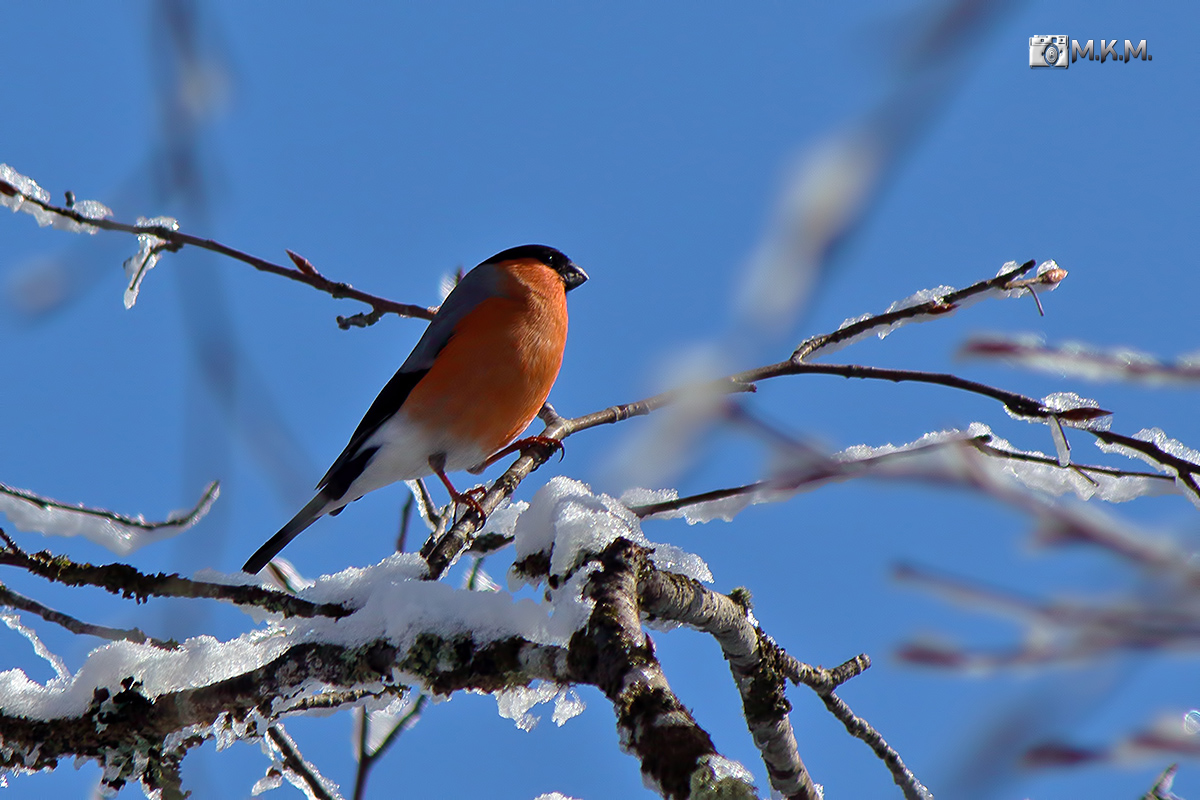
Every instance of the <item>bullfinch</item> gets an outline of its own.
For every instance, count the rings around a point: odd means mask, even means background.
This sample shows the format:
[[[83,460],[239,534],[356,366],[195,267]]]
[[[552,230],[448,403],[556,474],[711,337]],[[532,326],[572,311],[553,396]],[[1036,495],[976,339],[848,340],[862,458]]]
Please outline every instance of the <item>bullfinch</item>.
[[[324,514],[336,514],[349,503],[390,483],[435,474],[446,485],[454,502],[475,503],[468,493],[457,493],[445,473],[486,465],[527,427],[544,404],[560,370],[568,328],[566,293],[585,282],[589,276],[559,250],[543,245],[526,245],[499,252],[467,273],[446,298],[407,359],[375,399],[342,452],[318,484],[316,496],[248,559],[243,570],[256,574],[294,538]]]

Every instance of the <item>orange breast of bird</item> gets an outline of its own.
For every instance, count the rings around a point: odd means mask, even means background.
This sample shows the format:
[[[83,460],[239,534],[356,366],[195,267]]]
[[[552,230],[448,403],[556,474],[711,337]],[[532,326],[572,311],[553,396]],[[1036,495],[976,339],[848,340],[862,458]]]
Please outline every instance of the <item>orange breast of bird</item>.
[[[564,284],[554,271],[539,262],[522,260],[496,265],[501,275],[501,293],[478,304],[458,325],[426,376],[413,389],[403,405],[409,419],[428,430],[443,433],[448,471],[469,467],[511,442],[528,426],[546,400],[560,370],[567,333],[568,322]]]

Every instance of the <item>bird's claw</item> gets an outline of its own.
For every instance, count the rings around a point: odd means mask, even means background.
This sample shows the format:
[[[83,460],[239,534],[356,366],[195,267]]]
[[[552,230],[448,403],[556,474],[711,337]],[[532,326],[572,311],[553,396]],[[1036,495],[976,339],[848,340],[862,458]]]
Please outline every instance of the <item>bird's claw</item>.
[[[486,521],[487,515],[482,506],[479,500],[486,495],[486,490],[482,487],[475,487],[464,492],[454,494],[451,498],[456,507],[460,503],[467,506],[472,511],[476,513],[482,523]]]
[[[530,447],[537,446],[542,446],[546,447],[550,450],[550,454],[558,453],[561,461],[565,458],[565,445],[561,440],[551,437],[539,435],[535,435],[529,437],[523,438],[511,444],[507,449],[511,452],[519,450],[523,455]]]

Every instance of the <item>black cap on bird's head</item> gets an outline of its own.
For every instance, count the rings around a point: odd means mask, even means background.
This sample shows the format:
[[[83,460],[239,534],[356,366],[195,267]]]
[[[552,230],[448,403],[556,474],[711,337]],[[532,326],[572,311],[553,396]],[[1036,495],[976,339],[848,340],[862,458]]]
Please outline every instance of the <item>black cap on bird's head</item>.
[[[589,276],[560,251],[552,247],[535,244],[529,244],[507,249],[489,258],[485,263],[498,263],[506,261],[530,259],[537,260],[554,270],[562,280],[567,292],[586,282]]]

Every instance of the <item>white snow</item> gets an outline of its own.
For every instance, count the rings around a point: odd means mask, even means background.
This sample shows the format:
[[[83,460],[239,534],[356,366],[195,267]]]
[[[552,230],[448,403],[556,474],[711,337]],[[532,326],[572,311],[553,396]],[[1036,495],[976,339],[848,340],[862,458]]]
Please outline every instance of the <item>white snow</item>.
[[[0,206],[8,207],[15,212],[22,211],[34,217],[40,227],[51,226],[69,232],[94,234],[98,228],[44,208],[25,198],[32,198],[46,204],[50,202],[50,194],[31,179],[23,175],[5,164],[0,164],[0,179],[17,189],[20,194],[10,196],[0,190]],[[74,202],[72,209],[88,219],[102,219],[112,216],[113,211],[99,201],[83,200]]]
[[[1057,346],[1050,346],[1038,335],[1005,336],[989,335],[973,339],[964,349],[967,355],[998,359],[1009,364],[1035,370],[1094,381],[1119,381],[1152,385],[1189,384],[1200,380],[1200,366],[1192,356],[1182,356],[1171,363],[1145,353],[1124,347],[1102,349],[1083,343],[1069,341]]]
[[[50,664],[54,669],[59,680],[67,680],[70,673],[62,659],[45,645],[35,631],[22,623],[18,614],[10,611],[0,613],[0,620],[8,627],[29,640],[36,654]]]
[[[113,211],[99,201],[89,200],[76,201],[71,208],[82,216],[91,219],[103,219],[113,216]],[[79,222],[67,216],[51,213],[53,228],[74,233],[83,233],[94,234],[99,230],[97,226]]]
[[[138,252],[124,262],[124,268],[129,280],[124,295],[124,304],[126,309],[132,308],[136,301],[140,290],[140,286],[146,274],[155,267],[162,253],[161,246],[166,244],[166,240],[160,238],[151,233],[138,234]],[[160,227],[175,231],[179,228],[178,220],[165,216],[150,218],[139,217],[136,224],[140,227]]]
[[[14,212],[21,211],[32,215],[40,226],[44,227],[52,224],[56,215],[25,199],[27,197],[46,202],[50,202],[50,195],[32,179],[18,172],[6,164],[0,163],[0,180],[14,187],[21,194],[9,195],[0,191],[0,206],[8,207]]]
[[[219,486],[214,483],[208,487],[197,509],[172,512],[164,522],[148,522],[141,516],[127,517],[103,510],[93,509],[80,505],[63,503],[22,490],[0,484],[0,510],[17,530],[55,536],[73,536],[80,535],[118,555],[126,555],[148,544],[172,537],[190,528],[205,516],[219,495]]]
[[[287,617],[259,612],[263,621],[253,630],[225,642],[206,635],[187,639],[175,650],[124,641],[108,643],[93,650],[73,675],[58,661],[58,675],[41,685],[16,668],[0,673],[0,711],[36,720],[81,715],[91,704],[97,687],[117,694],[126,678],[136,679],[138,692],[151,699],[183,689],[203,687],[265,666],[298,644],[317,642],[354,647],[384,639],[404,652],[423,633],[450,639],[468,637],[478,646],[516,636],[533,643],[564,647],[590,614],[591,604],[582,597],[586,583],[599,565],[593,557],[619,535],[651,550],[654,565],[702,580],[711,580],[711,573],[700,558],[673,546],[652,544],[642,533],[639,521],[620,500],[594,492],[581,482],[559,477],[540,489],[529,505],[515,504],[494,514],[491,523],[498,532],[511,532],[517,557],[547,552],[556,576],[569,576],[537,601],[497,591],[466,591],[444,583],[423,580],[427,565],[414,553],[394,553],[374,566],[348,569],[318,578],[296,594],[314,603],[338,603],[358,610],[343,619]],[[497,693],[498,710],[527,730],[537,721],[531,710],[536,704],[554,701],[553,721],[560,725],[585,710],[583,701],[572,687],[541,683]],[[412,693],[385,706],[363,704],[369,716],[367,747],[378,747],[387,731],[410,710],[422,690],[421,676],[396,670],[391,677],[398,683],[413,686]],[[215,736],[219,748],[245,738],[262,737],[268,722],[254,714],[240,721],[224,714],[210,726],[196,726],[171,738],[176,743],[185,735]],[[266,736],[261,743],[275,764],[253,789],[262,793],[286,780],[308,792],[304,782],[283,766],[277,744]],[[312,678],[272,709],[283,715],[329,689]],[[220,583],[269,585],[265,579],[205,572],[204,579]],[[718,777],[732,779],[737,770],[722,761],[711,766]],[[129,764],[105,764],[115,778]],[[383,683],[368,683],[359,688],[382,693]],[[4,621],[24,633],[14,616]],[[306,582],[299,577],[290,582],[300,587]]]
[[[268,769],[267,774],[256,782],[251,789],[251,796],[256,797],[282,786],[283,780],[283,774],[277,767],[273,766]]]
[[[531,687],[518,686],[496,692],[495,696],[500,716],[513,720],[517,727],[527,732],[532,730],[540,722],[540,717],[530,713],[530,709],[541,704],[554,701],[553,721],[559,726],[583,712],[586,705],[572,688],[545,681],[540,681]]]
[[[1193,504],[1200,508],[1200,497],[1182,477],[1190,476],[1193,482],[1200,482],[1200,451],[1188,447],[1181,442],[1170,437],[1160,428],[1148,428],[1135,433],[1132,438],[1154,444],[1161,451],[1198,466],[1194,469],[1189,468],[1179,475],[1174,467],[1166,465],[1153,456],[1119,443],[1096,442],[1097,446],[1105,452],[1122,455],[1129,458],[1142,460],[1164,474],[1174,475],[1176,487]]]
[[[651,543],[642,533],[639,519],[621,501],[604,494],[596,494],[580,481],[559,476],[554,478],[536,493],[528,509],[521,517],[515,529],[515,559],[519,561],[536,553],[549,553],[551,575],[566,576],[618,538],[624,538],[644,547],[653,548],[651,560],[660,569],[676,572],[703,582],[712,582],[712,575],[707,565],[697,556],[672,545]]]

